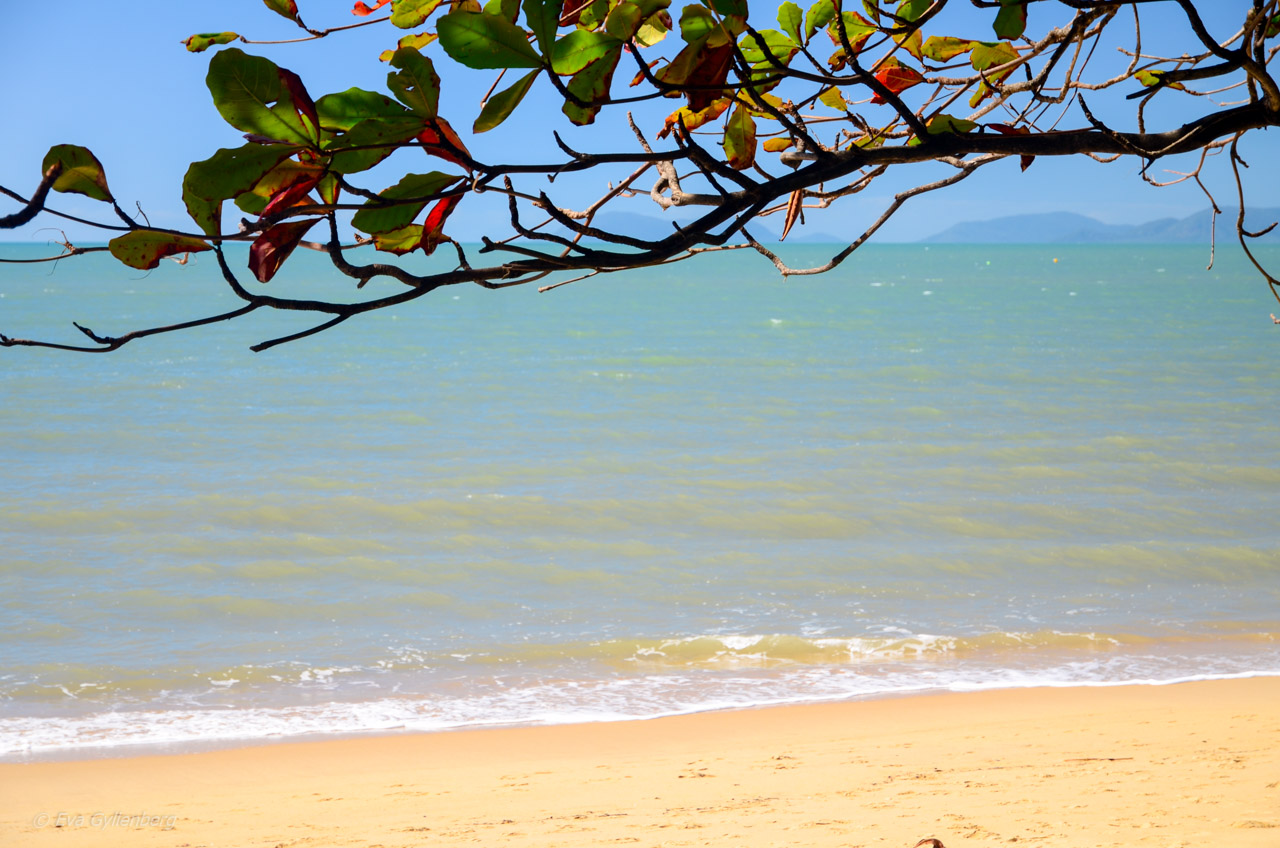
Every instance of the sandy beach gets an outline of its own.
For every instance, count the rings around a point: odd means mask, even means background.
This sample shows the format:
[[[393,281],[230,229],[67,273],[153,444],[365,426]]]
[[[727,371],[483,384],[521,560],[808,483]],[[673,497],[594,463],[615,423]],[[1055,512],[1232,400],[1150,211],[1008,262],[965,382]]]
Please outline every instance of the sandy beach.
[[[414,846],[433,845],[576,846],[909,846],[934,837],[949,848],[1017,842],[1055,846],[1280,846],[1280,678],[1264,678],[1145,687],[1010,690],[706,714],[638,722],[488,730],[289,743],[190,754],[0,765],[0,828],[5,846]]]

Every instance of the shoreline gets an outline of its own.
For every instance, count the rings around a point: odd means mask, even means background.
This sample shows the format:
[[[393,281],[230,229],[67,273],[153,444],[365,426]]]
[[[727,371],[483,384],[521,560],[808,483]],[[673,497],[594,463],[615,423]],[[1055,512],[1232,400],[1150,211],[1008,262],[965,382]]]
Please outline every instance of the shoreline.
[[[119,741],[101,744],[48,748],[32,751],[0,751],[0,766],[10,764],[74,762],[152,756],[171,756],[296,743],[320,743],[331,741],[494,730],[640,722],[711,714],[879,701],[939,695],[1046,689],[1105,689],[1121,687],[1156,687],[1262,678],[1280,678],[1280,670],[1265,670],[1131,680],[1059,681],[1032,680],[1021,683],[1002,682],[941,687],[928,685],[868,692],[864,694],[784,698],[775,700],[700,706],[649,715],[623,715],[588,717],[570,716],[553,719],[511,720],[498,719],[439,726],[387,725],[381,727],[325,729],[311,731],[140,741]],[[138,711],[135,716],[168,715],[168,711]],[[425,700],[424,696],[406,697],[409,702]]]
[[[1253,677],[1177,684],[993,690],[699,713],[647,720],[290,740],[198,752],[0,764],[0,832],[17,835],[14,845],[176,845],[407,845],[495,842],[513,846],[628,844],[670,845],[911,846],[919,839],[938,838],[948,847],[1020,841],[1060,846],[1191,845],[1274,846],[1280,838],[1280,677]]]

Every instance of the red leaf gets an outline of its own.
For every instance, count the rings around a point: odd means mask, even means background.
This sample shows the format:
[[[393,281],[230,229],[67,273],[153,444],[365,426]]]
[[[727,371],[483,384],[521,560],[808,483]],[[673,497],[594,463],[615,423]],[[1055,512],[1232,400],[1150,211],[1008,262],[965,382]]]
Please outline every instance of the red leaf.
[[[375,11],[391,2],[391,0],[376,0],[375,4],[371,7],[362,2],[357,2],[352,11],[353,14],[359,16],[366,16],[370,15]]]
[[[1005,135],[1026,135],[1030,134],[1030,130],[1027,126],[1018,127],[1014,127],[1001,123],[987,124],[987,127]],[[1035,156],[1023,154],[1020,158],[1020,166],[1022,171],[1025,171],[1034,160]]]
[[[320,217],[295,221],[282,222],[264,231],[250,246],[249,268],[258,280],[264,283],[270,280],[293,251],[309,229],[318,222]]]
[[[463,197],[463,195],[459,194],[439,200],[432,208],[424,222],[422,240],[420,245],[426,254],[430,255],[440,243],[444,241],[442,230],[444,223]]]
[[[576,25],[579,21],[581,13],[590,3],[590,0],[563,0],[560,21],[560,26],[571,26]]]
[[[283,68],[278,68],[278,76],[288,89],[293,106],[296,112],[303,121],[309,125],[309,133],[317,142],[319,139],[319,122],[315,104],[303,84],[301,79],[293,72]]]
[[[897,94],[923,81],[924,77],[920,73],[909,67],[901,65],[885,65],[874,76],[892,93]],[[879,104],[887,102],[877,93],[870,102]]]
[[[689,108],[694,112],[700,111],[716,100],[723,96],[723,88],[733,59],[732,44],[728,43],[719,47],[703,49],[698,58],[697,63],[684,82],[684,86],[707,86],[704,90],[686,91],[689,99]]]
[[[314,173],[300,172],[293,181],[283,186],[271,198],[259,217],[260,220],[281,210],[286,209],[294,205],[304,198],[318,183],[323,173],[318,171]]]
[[[454,152],[459,151],[469,157],[469,151],[460,138],[445,119],[441,118],[429,120],[427,128],[417,136],[417,140],[424,144],[424,148],[427,153],[438,157],[471,170],[468,164]]]

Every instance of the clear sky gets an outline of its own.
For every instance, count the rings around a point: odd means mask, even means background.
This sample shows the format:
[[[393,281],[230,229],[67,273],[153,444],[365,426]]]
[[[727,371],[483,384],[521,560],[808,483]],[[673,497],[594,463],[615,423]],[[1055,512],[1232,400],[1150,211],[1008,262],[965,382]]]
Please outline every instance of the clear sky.
[[[154,224],[191,229],[180,199],[182,176],[190,162],[207,158],[218,148],[239,146],[243,139],[217,115],[203,81],[211,53],[189,54],[179,42],[191,33],[232,30],[256,39],[292,38],[300,31],[255,0],[135,0],[129,3],[106,3],[99,0],[63,0],[57,3],[10,2],[0,12],[0,62],[4,131],[0,136],[0,184],[26,194],[38,180],[40,161],[51,144],[74,143],[90,147],[104,164],[113,191],[124,207],[138,202]],[[1107,165],[1078,158],[1037,161],[1023,174],[1014,159],[996,164],[960,186],[913,201],[883,233],[886,239],[914,240],[960,221],[1059,210],[1072,211],[1117,223],[1191,214],[1209,205],[1193,184],[1155,190],[1140,181],[1134,160]],[[576,130],[561,114],[550,87],[543,80],[504,127],[467,141],[479,160],[556,161],[551,132],[558,129],[572,145],[583,150],[633,149],[623,110],[604,110],[595,127]],[[299,72],[314,97],[353,86],[383,91],[388,68],[376,56],[404,33],[385,24],[302,44],[241,47]],[[470,126],[494,73],[461,70],[434,44],[427,49],[444,78],[441,111],[460,131]],[[1280,174],[1277,133],[1254,133],[1244,148],[1255,205],[1274,205]],[[886,184],[809,220],[812,229],[830,233],[855,232],[878,212],[893,188]],[[1194,51],[1175,5],[1159,3],[1143,6],[1144,50]],[[484,233],[492,215],[506,216],[493,195],[466,200],[455,217],[452,233],[469,241]],[[348,0],[298,0],[305,21],[318,28],[354,22]],[[1216,35],[1230,34],[1248,0],[1215,0],[1203,3]],[[1102,106],[1104,94],[1091,95],[1092,104],[1120,129],[1134,129],[1133,102],[1121,99],[1117,108]],[[1222,204],[1234,206],[1234,191],[1223,155],[1207,180]],[[1148,129],[1175,126],[1191,114],[1173,94],[1170,109],[1153,108]],[[0,233],[0,240],[42,241],[56,234],[44,217],[39,224]],[[987,11],[978,19],[958,17],[953,35],[991,38]],[[57,196],[57,209],[79,214],[101,216],[103,206],[77,196]],[[637,115],[651,138],[676,102],[663,101]],[[1066,15],[1057,3],[1033,6],[1031,29],[1043,27],[1052,15]],[[648,200],[635,200],[618,211],[657,216],[663,213]],[[1109,44],[1094,61],[1102,66],[1122,60]],[[554,187],[573,196],[574,180],[565,178]],[[401,169],[425,171],[432,168],[400,159]],[[88,239],[84,230],[68,226],[72,238]],[[0,199],[0,212],[14,208],[9,199]],[[1063,128],[1083,123],[1068,115]],[[1129,34],[1133,27],[1117,23],[1117,31]],[[652,53],[673,55],[674,46]]]

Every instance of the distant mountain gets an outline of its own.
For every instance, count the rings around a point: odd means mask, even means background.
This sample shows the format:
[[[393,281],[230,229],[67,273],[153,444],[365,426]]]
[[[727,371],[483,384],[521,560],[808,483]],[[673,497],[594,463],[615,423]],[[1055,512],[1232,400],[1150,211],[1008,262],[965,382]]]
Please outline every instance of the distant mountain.
[[[675,225],[678,221],[675,216],[664,218],[636,213],[609,211],[596,215],[592,225],[605,231],[618,233],[649,241],[657,241],[665,238],[676,232]],[[693,219],[685,214],[686,221]]]
[[[922,239],[918,243],[999,243],[1012,244],[1045,243],[1067,244],[1092,243],[1207,243],[1211,235],[1211,218],[1209,209],[1184,218],[1164,218],[1136,225],[1108,224],[1083,215],[1061,212],[1012,216],[983,221],[960,223],[932,236]],[[1246,226],[1261,229],[1280,218],[1280,208],[1250,208],[1246,215]],[[1225,210],[1224,214],[1218,216],[1218,239],[1232,238],[1236,210]],[[1270,242],[1280,242],[1280,233],[1274,231],[1262,240]]]
[[[915,242],[930,244],[955,243],[1054,244],[1143,243],[1176,243],[1207,244],[1210,238],[1210,213],[1206,210],[1181,219],[1166,218],[1135,225],[1113,225],[1079,214],[1064,212],[1020,215],[956,224],[941,232]],[[596,228],[655,243],[675,232],[675,223],[694,221],[693,213],[681,209],[678,216],[660,217],[629,212],[609,211],[598,215],[593,223]],[[823,231],[810,231],[798,225],[789,235],[787,244],[841,244],[844,239]],[[1249,209],[1246,225],[1261,229],[1280,218],[1280,208],[1255,208]],[[762,241],[775,242],[779,235],[773,228],[781,225],[781,220],[775,216],[752,225],[752,230]],[[1234,238],[1235,210],[1226,210],[1218,219],[1218,237],[1220,241]],[[1272,232],[1262,240],[1280,244],[1280,232]],[[568,235],[567,229],[556,226],[547,230],[560,235]]]

